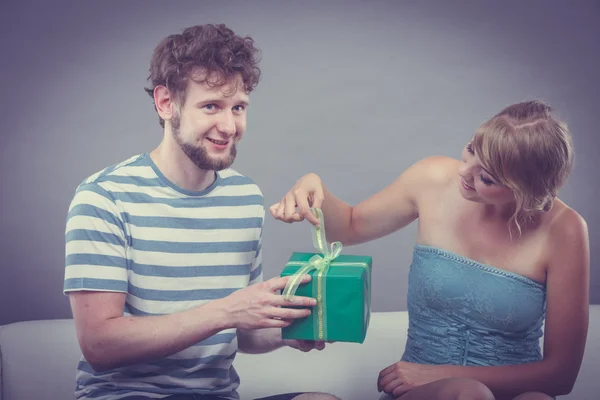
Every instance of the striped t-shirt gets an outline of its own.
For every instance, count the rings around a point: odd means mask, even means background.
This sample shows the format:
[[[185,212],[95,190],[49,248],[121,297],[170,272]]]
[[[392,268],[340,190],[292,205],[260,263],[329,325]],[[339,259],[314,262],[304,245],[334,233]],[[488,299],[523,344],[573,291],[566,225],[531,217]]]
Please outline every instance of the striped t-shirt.
[[[124,315],[143,316],[167,314],[185,310],[228,295],[237,290],[262,280],[261,249],[262,230],[265,212],[262,192],[252,181],[231,169],[219,171],[214,184],[200,192],[192,192],[179,188],[168,180],[145,153],[92,175],[78,187],[69,209],[66,226],[66,262],[64,292],[87,290],[127,293]],[[167,358],[98,373],[82,357],[77,369],[75,394],[78,399],[118,399],[135,394],[158,398],[179,393],[212,394],[232,399],[238,399],[239,378],[232,365],[237,349],[236,329],[228,329]]]

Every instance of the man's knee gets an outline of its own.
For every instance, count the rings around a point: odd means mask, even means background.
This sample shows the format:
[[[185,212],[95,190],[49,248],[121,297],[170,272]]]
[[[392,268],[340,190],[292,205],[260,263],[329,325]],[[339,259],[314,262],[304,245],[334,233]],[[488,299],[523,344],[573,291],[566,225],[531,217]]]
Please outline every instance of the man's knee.
[[[485,385],[477,380],[465,378],[453,378],[446,380],[444,387],[440,392],[440,400],[496,400],[490,389]]]
[[[292,400],[341,400],[341,399],[333,395],[328,394],[324,393],[305,393],[300,395],[293,398]]]
[[[546,394],[539,392],[526,392],[515,397],[513,400],[552,400],[552,397],[551,397]]]

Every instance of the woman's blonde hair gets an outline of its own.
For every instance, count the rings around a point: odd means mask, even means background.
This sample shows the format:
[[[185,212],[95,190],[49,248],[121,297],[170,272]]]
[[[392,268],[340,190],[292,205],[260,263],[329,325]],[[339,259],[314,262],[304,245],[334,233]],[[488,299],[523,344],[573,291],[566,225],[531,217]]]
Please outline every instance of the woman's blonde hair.
[[[519,103],[509,106],[479,127],[472,142],[473,149],[483,165],[499,182],[512,190],[516,200],[516,207],[510,221],[516,224],[517,229],[521,233],[521,223],[528,222],[537,212],[550,210],[559,189],[564,183],[572,170],[574,156],[571,135],[566,123],[551,116],[552,107],[538,100]]]

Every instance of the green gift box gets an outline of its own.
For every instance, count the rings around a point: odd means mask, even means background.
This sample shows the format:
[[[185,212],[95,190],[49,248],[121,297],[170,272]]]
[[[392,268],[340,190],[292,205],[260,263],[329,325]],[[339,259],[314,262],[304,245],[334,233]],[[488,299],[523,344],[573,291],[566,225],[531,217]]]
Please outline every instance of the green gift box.
[[[365,338],[370,319],[370,310],[371,292],[370,281],[372,258],[368,256],[340,255],[325,269],[320,271],[313,269],[306,273],[312,276],[311,282],[299,286],[294,295],[317,298],[317,305],[313,307],[311,315],[306,318],[295,320],[290,326],[282,328],[282,335],[284,339],[320,340],[362,343]],[[292,275],[309,262],[316,253],[293,253],[280,276],[287,276]]]
[[[321,253],[311,253],[293,252],[281,274],[282,277],[292,276],[283,292],[284,296],[294,295],[315,298],[317,303],[308,317],[295,320],[290,326],[282,328],[282,335],[284,339],[316,340],[363,343],[370,321],[371,287],[371,278],[372,256],[340,255],[342,246],[340,242],[331,243],[331,250],[328,249],[324,231],[324,222],[320,209],[311,209],[321,221],[320,227],[313,227],[313,238],[315,246]],[[312,276],[310,283],[298,284],[305,273]]]

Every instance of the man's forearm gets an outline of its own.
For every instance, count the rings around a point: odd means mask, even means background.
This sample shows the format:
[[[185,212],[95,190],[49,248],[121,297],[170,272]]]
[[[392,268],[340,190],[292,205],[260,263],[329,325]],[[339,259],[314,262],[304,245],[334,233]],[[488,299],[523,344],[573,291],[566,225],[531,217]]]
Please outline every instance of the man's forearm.
[[[258,354],[270,352],[282,347],[285,343],[282,338],[280,328],[265,328],[267,329],[262,329],[250,331],[244,330],[238,330],[238,347],[241,352],[252,354]]]
[[[498,399],[511,398],[519,394],[532,391],[542,392],[552,396],[564,395],[570,391],[573,383],[561,373],[557,373],[557,369],[547,361],[534,362],[514,365],[482,367],[476,366],[463,366],[447,365],[441,366],[447,373],[449,377],[460,378],[469,378],[477,380],[489,387]]]
[[[214,335],[220,331],[232,327],[224,310],[219,307],[218,300],[205,305],[181,312],[162,316],[128,317],[119,317],[106,320],[91,336],[79,338],[84,356],[89,364],[97,371],[102,371],[161,358],[174,354]]]

